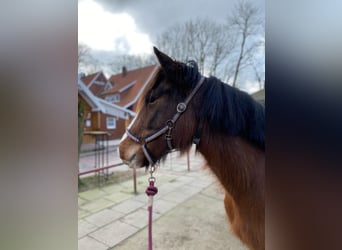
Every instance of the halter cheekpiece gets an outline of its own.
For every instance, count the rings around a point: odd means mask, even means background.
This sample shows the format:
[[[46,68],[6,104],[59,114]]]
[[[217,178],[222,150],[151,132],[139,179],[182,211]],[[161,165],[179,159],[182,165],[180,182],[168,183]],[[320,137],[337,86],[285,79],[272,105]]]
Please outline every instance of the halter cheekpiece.
[[[140,137],[134,134],[128,129],[126,131],[127,136],[137,143],[141,144],[144,154],[147,159],[151,165],[155,165],[158,160],[154,158],[150,151],[148,150],[147,145],[150,142],[158,138],[165,133],[165,139],[167,144],[170,151],[174,149],[172,142],[172,130],[174,127],[176,122],[182,113],[186,110],[189,103],[193,97],[204,83],[205,77],[202,76],[196,86],[189,95],[184,102],[179,102],[176,109],[177,111],[171,119],[166,122],[165,126],[158,130],[144,137]]]

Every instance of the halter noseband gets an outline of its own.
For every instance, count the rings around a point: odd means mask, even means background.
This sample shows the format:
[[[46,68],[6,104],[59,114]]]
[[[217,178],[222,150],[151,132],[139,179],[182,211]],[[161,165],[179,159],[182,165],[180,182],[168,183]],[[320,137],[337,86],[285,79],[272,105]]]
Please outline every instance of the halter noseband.
[[[145,156],[151,165],[155,165],[158,160],[154,158],[150,152],[147,148],[147,143],[148,143],[158,138],[165,133],[165,139],[167,144],[170,151],[174,149],[172,145],[172,130],[174,127],[176,122],[180,116],[186,109],[189,103],[193,97],[197,92],[204,82],[205,78],[202,76],[195,88],[192,91],[185,101],[186,102],[181,102],[177,104],[176,112],[171,119],[167,121],[165,126],[158,130],[144,137],[139,137],[135,135],[128,129],[126,131],[127,136],[137,143],[141,144]]]

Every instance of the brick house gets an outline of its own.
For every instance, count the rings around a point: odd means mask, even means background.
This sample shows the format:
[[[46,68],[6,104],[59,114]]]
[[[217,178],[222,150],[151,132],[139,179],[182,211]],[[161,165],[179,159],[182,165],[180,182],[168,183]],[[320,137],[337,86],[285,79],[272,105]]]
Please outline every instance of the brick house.
[[[137,103],[146,86],[147,86],[154,77],[157,72],[159,65],[151,65],[146,67],[136,69],[129,71],[124,67],[123,68],[122,73],[110,76],[109,81],[113,87],[109,89],[102,92],[101,97],[106,101],[112,103],[130,111],[135,113],[137,108]],[[130,123],[126,120],[122,119],[117,121],[118,134],[119,133],[123,134],[127,125]]]
[[[83,81],[85,76],[79,75],[78,84],[78,102],[83,101],[85,106],[84,123],[84,130],[86,133],[92,131],[97,131],[108,132],[109,135],[108,140],[119,139],[122,137],[122,133],[125,129],[125,121],[129,121],[132,117],[136,116],[134,112],[128,109],[124,108],[95,96],[92,90],[97,93],[100,89],[91,86],[90,81],[87,86]],[[94,141],[94,137],[87,135],[83,135],[83,143],[89,143]],[[107,85],[106,84],[102,85],[95,83],[95,85],[100,86],[103,88]],[[94,76],[93,79],[99,79]]]

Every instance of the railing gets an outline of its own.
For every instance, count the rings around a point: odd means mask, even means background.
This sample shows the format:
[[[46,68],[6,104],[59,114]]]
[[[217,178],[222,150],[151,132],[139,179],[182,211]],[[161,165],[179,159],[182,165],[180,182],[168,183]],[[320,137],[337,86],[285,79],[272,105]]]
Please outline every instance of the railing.
[[[95,159],[95,168],[89,169],[78,173],[78,176],[81,176],[92,173],[99,173],[98,178],[99,185],[101,182],[101,174],[104,174],[104,170],[107,170],[105,174],[105,175],[108,179],[108,169],[121,166],[125,164],[121,163],[120,163],[109,165],[108,164],[108,134],[104,132],[100,131],[91,131],[93,132],[88,132],[88,134],[94,135],[96,139],[95,140],[95,149],[94,153]],[[137,194],[136,170],[137,169],[133,168],[133,183],[134,193]],[[190,161],[189,150],[187,153],[187,170],[190,171]],[[105,143],[104,148],[104,150],[100,150],[100,142]]]
[[[119,164],[115,164],[107,166],[96,168],[91,169],[84,171],[78,173],[78,176],[86,175],[87,174],[94,173],[116,167],[124,165],[123,163],[117,163]],[[136,174],[136,170],[137,169],[133,168],[133,183],[134,193],[137,194],[137,189]]]
[[[78,173],[78,176],[81,176],[86,174],[93,173],[103,170],[109,169],[115,167],[121,166],[125,164],[121,163],[117,163],[119,164],[115,164],[107,166],[96,168],[91,169],[83,171]]]

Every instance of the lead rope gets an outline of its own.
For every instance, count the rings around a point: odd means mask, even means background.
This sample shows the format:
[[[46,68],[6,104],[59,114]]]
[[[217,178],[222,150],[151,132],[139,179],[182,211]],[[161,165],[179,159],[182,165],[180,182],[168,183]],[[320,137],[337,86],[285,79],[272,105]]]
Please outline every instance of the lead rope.
[[[150,167],[150,172],[149,170],[150,175],[149,180],[149,185],[146,190],[145,192],[148,196],[148,205],[147,207],[149,215],[148,220],[148,250],[152,250],[152,214],[153,200],[153,196],[157,194],[158,192],[158,191],[157,187],[154,186],[155,180],[155,176],[154,178],[153,174],[155,170],[155,166],[154,165]]]

